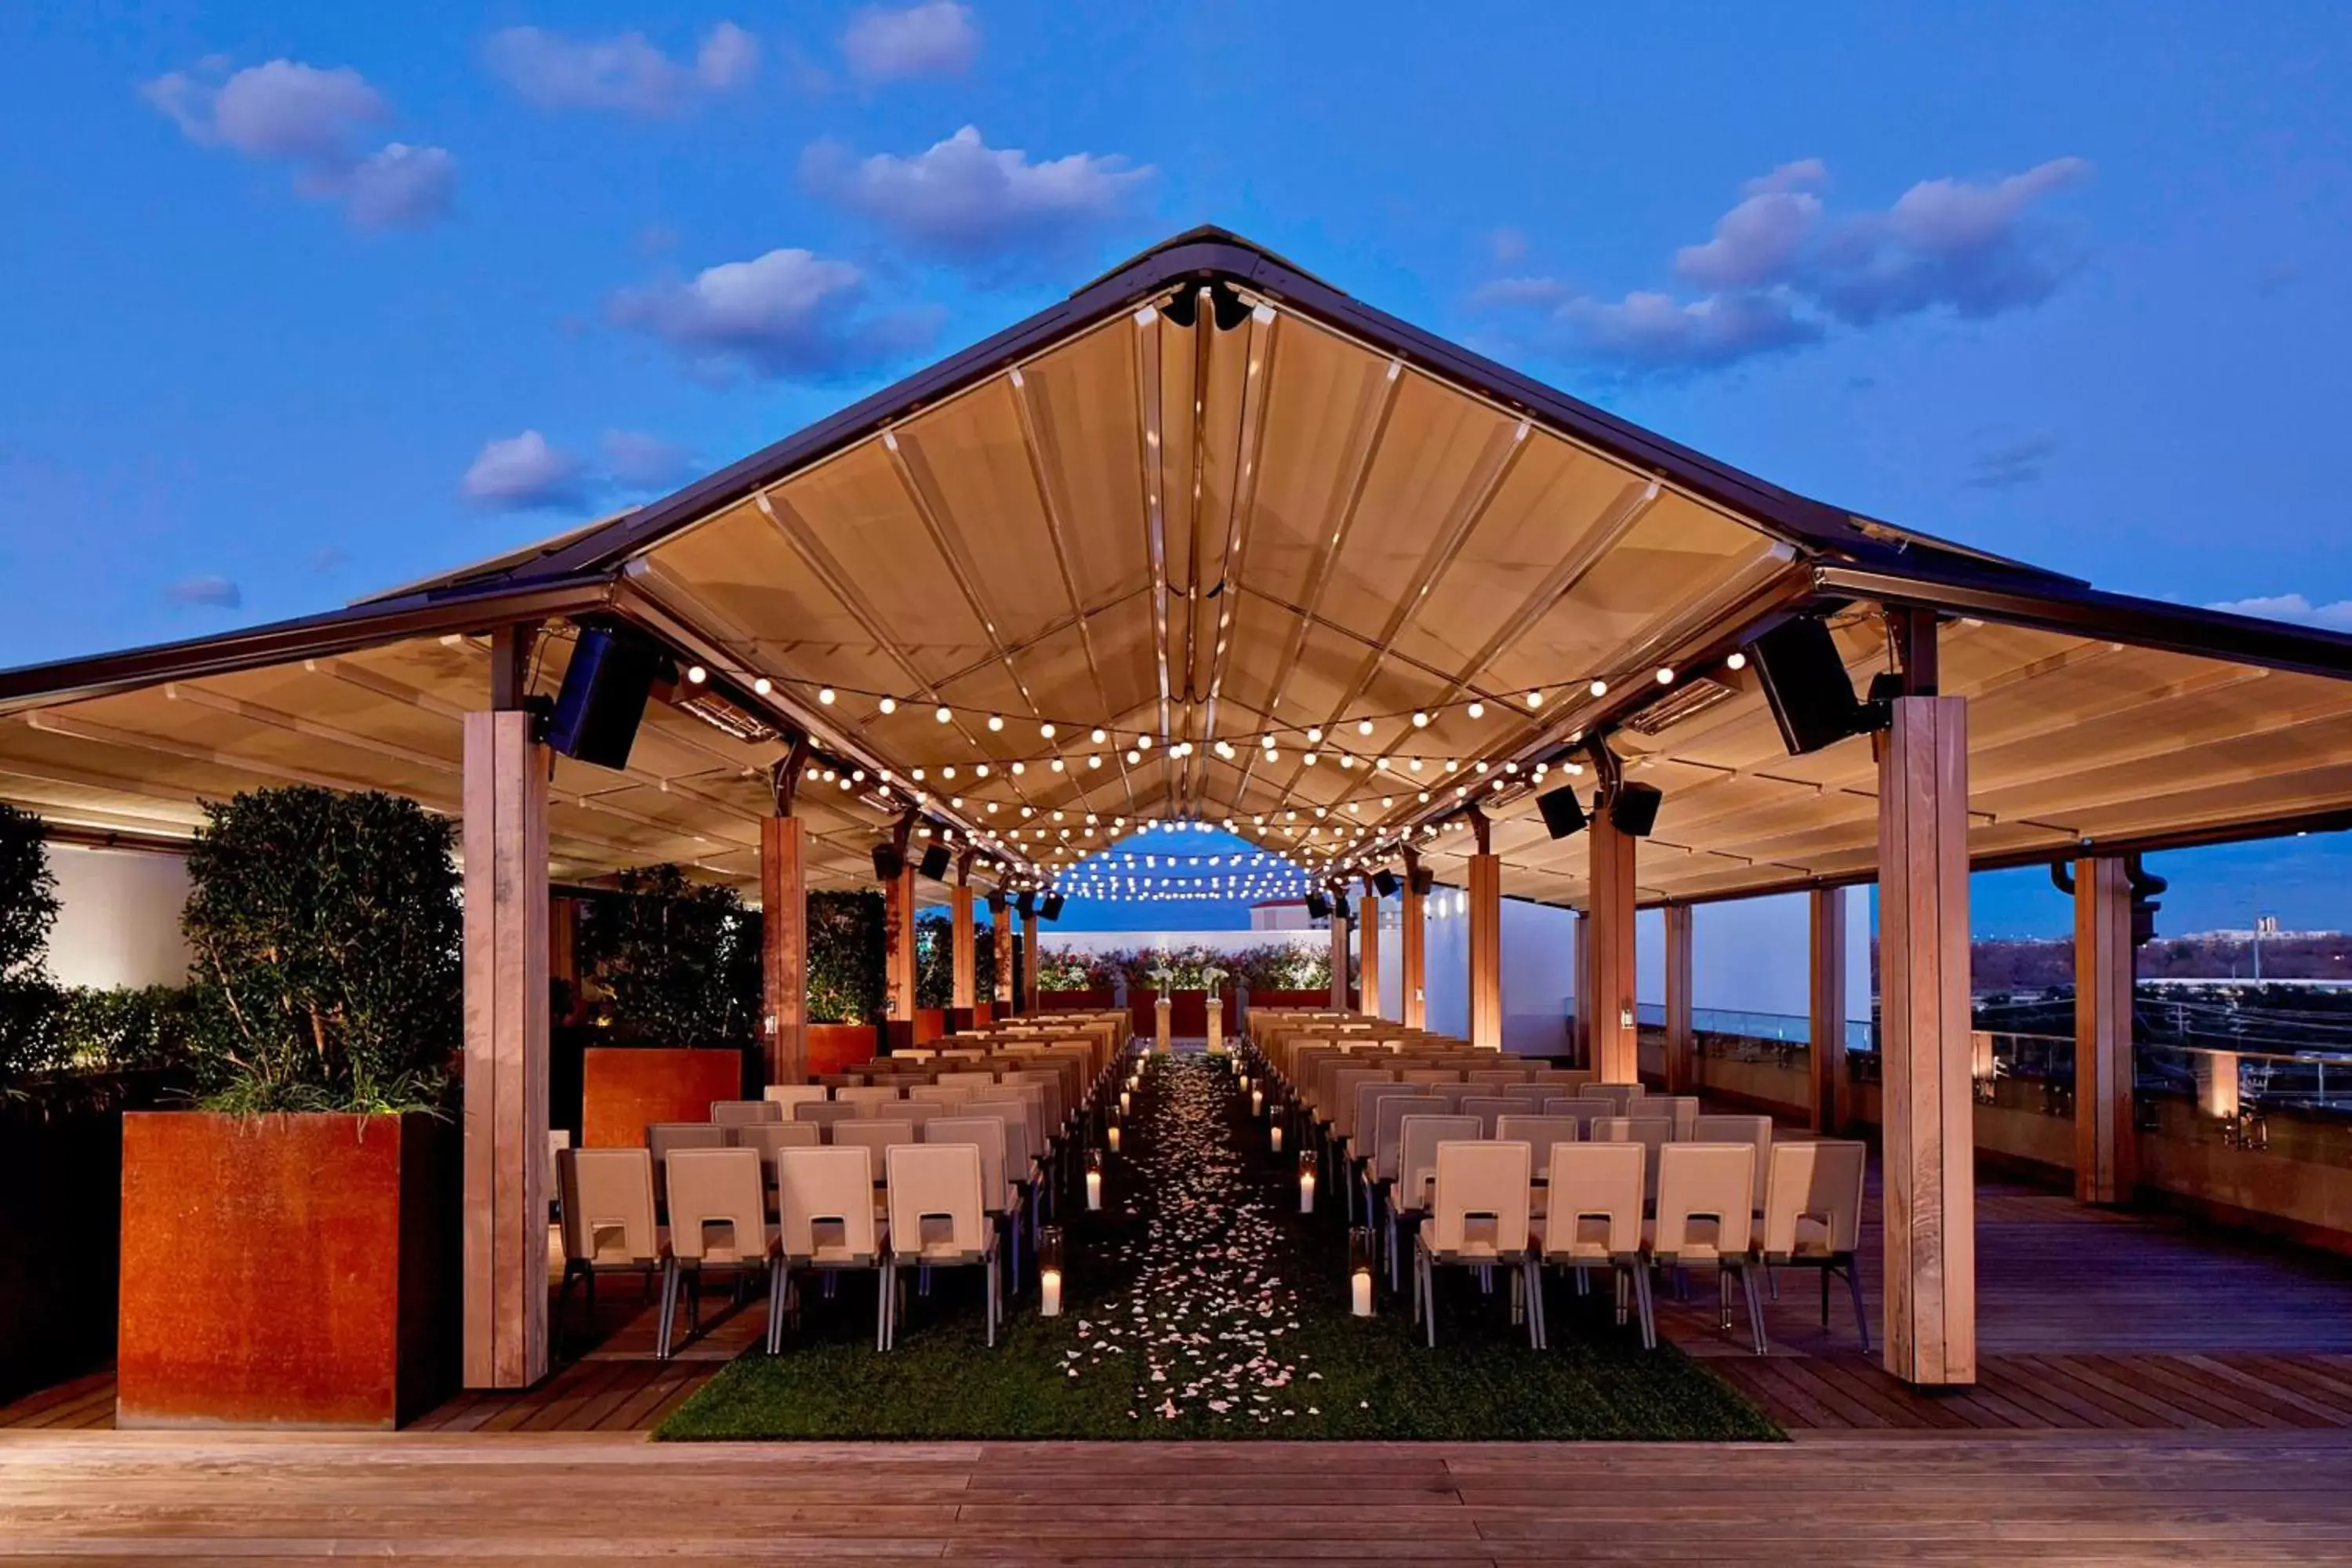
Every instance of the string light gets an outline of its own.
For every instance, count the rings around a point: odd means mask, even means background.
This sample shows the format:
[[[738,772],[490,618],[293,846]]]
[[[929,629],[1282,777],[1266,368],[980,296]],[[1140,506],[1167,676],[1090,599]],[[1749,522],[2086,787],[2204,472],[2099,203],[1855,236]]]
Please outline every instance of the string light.
[[[772,682],[764,675],[754,679],[753,689],[755,694],[764,697],[772,691]]]
[[[886,695],[879,699],[877,706],[879,712],[885,715],[894,713],[898,705],[895,698]]]
[[[1607,680],[1597,678],[1591,681],[1589,689],[1591,695],[1595,698],[1602,698],[1607,695],[1609,689]]]
[[[706,683],[709,678],[707,669],[699,664],[689,665],[686,674],[689,683],[698,685]]]
[[[1655,679],[1659,684],[1664,685],[1671,684],[1675,679],[1675,673],[1671,667],[1662,667],[1657,669]]]
[[[1733,651],[1725,661],[1727,669],[1737,672],[1745,668],[1748,659],[1743,651]]]
[[[943,725],[949,723],[952,717],[951,710],[944,704],[935,709],[934,718],[937,722]]]
[[[1467,705],[1465,710],[1468,717],[1474,720],[1482,719],[1485,713],[1485,706],[1482,701],[1474,700]]]
[[[1004,721],[1001,714],[991,714],[987,720],[987,728],[992,731],[1001,731],[1004,726]]]
[[[1416,728],[1426,728],[1430,721],[1430,715],[1425,711],[1417,710],[1412,716],[1412,723]]]

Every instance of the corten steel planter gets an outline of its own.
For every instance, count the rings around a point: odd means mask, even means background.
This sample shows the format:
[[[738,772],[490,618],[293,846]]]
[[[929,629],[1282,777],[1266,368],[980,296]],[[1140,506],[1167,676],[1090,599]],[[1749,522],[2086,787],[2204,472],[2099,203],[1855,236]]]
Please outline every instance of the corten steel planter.
[[[743,1093],[744,1053],[734,1049],[592,1047],[583,1052],[583,1147],[643,1146],[647,1124],[658,1121],[708,1121],[712,1101],[740,1098]]]
[[[877,1029],[873,1024],[810,1024],[805,1032],[808,1071],[811,1077],[843,1072],[874,1059],[877,1047]]]
[[[422,1415],[455,1391],[458,1380],[461,1289],[458,1135],[455,1127],[428,1116],[312,1113],[246,1118],[193,1111],[132,1112],[123,1118],[121,1270],[117,1363],[117,1424],[123,1427],[288,1426],[389,1429]]]

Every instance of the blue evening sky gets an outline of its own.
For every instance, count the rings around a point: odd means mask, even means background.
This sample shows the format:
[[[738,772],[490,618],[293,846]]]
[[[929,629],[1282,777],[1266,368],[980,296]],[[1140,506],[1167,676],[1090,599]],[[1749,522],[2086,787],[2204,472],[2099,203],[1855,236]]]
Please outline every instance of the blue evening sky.
[[[2352,37],[2340,4],[1893,6],[1525,7],[1455,13],[1386,4],[1118,7],[930,0],[915,5],[320,5],[26,0],[0,11],[0,196],[15,217],[0,256],[0,565],[8,585],[0,663],[37,659],[302,613],[538,537],[738,456],[1034,309],[1151,239],[1205,220],[1239,229],[1361,297],[1798,490],[2136,592],[2352,624],[2352,528],[2334,462],[2348,407]],[[2242,923],[2257,898],[2291,925],[2336,924],[2352,855],[2316,841],[2204,855],[2185,924]],[[2036,900],[1988,890],[1983,929],[2042,920]]]

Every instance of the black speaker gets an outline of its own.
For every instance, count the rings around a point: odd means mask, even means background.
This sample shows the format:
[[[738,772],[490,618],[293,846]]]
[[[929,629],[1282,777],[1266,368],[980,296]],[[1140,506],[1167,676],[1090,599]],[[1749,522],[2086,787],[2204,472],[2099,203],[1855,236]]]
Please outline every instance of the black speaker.
[[[1399,880],[1393,872],[1384,868],[1375,873],[1373,880],[1377,895],[1382,898],[1393,896],[1397,893],[1400,886]]]
[[[986,897],[986,903],[992,915],[1001,915],[1005,911],[1007,905],[1006,894],[1001,889],[989,892]]]
[[[1617,831],[1636,837],[1647,837],[1653,829],[1662,800],[1662,793],[1657,786],[1636,783],[1621,783],[1612,794],[1608,805],[1609,821]]]
[[[1331,913],[1331,907],[1328,900],[1319,890],[1307,893],[1306,903],[1307,910],[1311,919],[1327,919]]]
[[[1049,921],[1057,921],[1065,902],[1064,896],[1057,891],[1047,892],[1042,902],[1039,911],[1043,918]]]
[[[582,629],[567,668],[546,741],[555,752],[614,770],[625,766],[653,684],[667,671],[667,659],[657,646],[625,632],[601,626]]]
[[[877,880],[887,884],[897,880],[904,871],[904,858],[892,845],[877,845],[872,851],[872,860]]]
[[[1031,890],[1024,890],[1017,896],[1016,906],[1018,913],[1025,919],[1034,915],[1035,911],[1035,893]]]
[[[1538,796],[1536,803],[1550,837],[1555,840],[1569,837],[1587,826],[1588,819],[1572,786],[1563,786]]]
[[[1424,868],[1413,871],[1410,879],[1414,894],[1426,897],[1434,888],[1434,874],[1433,869]]]
[[[925,848],[918,866],[919,875],[933,880],[943,880],[952,860],[950,851],[945,845],[934,842]]]
[[[1793,755],[1815,752],[1859,731],[1863,726],[1861,707],[1829,627],[1822,620],[1808,617],[1788,621],[1757,639],[1748,648],[1788,752]]]

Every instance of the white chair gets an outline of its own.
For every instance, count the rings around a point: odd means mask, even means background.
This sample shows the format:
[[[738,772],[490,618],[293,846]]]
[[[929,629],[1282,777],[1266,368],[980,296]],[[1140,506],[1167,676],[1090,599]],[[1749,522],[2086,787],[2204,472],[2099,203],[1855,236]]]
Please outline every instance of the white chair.
[[[887,1186],[892,1248],[885,1268],[885,1297],[895,1301],[897,1270],[902,1263],[926,1269],[977,1265],[984,1270],[986,1342],[992,1349],[1001,1304],[995,1228],[987,1215],[982,1148],[971,1142],[898,1146],[889,1151]],[[895,1341],[895,1306],[889,1317],[885,1347]]]
[[[683,1270],[690,1265],[693,1273],[688,1336],[698,1330],[701,1281],[706,1272],[716,1268],[745,1275],[765,1273],[769,1289],[770,1339],[772,1345],[784,1303],[784,1272],[778,1234],[767,1225],[767,1206],[761,1159],[756,1150],[741,1148],[677,1148],[669,1153],[664,1180],[671,1244],[664,1262],[663,1294],[658,1330],[657,1360],[671,1356],[677,1296]]]
[[[788,1303],[792,1299],[790,1271],[797,1268],[827,1273],[870,1269],[877,1275],[877,1350],[887,1347],[892,1303],[886,1265],[889,1232],[876,1211],[872,1153],[863,1147],[784,1148],[777,1155],[779,1226]],[[782,1318],[772,1310],[769,1346],[772,1353],[781,1346]]]
[[[824,1102],[829,1099],[829,1092],[823,1085],[810,1084],[767,1085],[762,1093],[762,1098],[782,1107],[782,1120],[794,1121],[793,1108],[803,1102]]]
[[[1617,1321],[1625,1322],[1630,1304],[1638,1315],[1643,1347],[1654,1350],[1656,1342],[1649,1279],[1642,1256],[1646,1152],[1639,1142],[1579,1143],[1563,1141],[1551,1145],[1546,1187],[1546,1212],[1533,1244],[1540,1264],[1574,1268],[1581,1289],[1591,1268],[1608,1267],[1617,1275]],[[1548,1328],[1538,1315],[1538,1324],[1548,1344]]]
[[[1654,1267],[1675,1268],[1712,1265],[1717,1272],[1719,1327],[1730,1329],[1729,1286],[1736,1275],[1746,1295],[1755,1352],[1760,1356],[1768,1352],[1761,1302],[1749,1264],[1753,1254],[1753,1148],[1748,1143],[1668,1143],[1659,1151],[1655,1218],[1649,1228],[1645,1249]]]
[[[709,1120],[712,1123],[723,1126],[735,1126],[783,1121],[785,1108],[780,1103],[763,1099],[757,1100],[728,1100],[712,1101]]]
[[[1829,1321],[1829,1279],[1841,1273],[1848,1284],[1864,1353],[1870,1353],[1868,1317],[1858,1276],[1857,1261],[1867,1149],[1862,1142],[1842,1139],[1773,1144],[1765,1199],[1761,1254],[1768,1268],[1783,1265],[1817,1268],[1821,1274],[1822,1324]]]
[[[1530,1148],[1525,1143],[1452,1140],[1437,1144],[1432,1211],[1416,1230],[1414,1315],[1425,1324],[1428,1345],[1436,1345],[1434,1269],[1440,1266],[1511,1269],[1513,1320],[1526,1322],[1531,1348],[1540,1348],[1539,1305],[1532,1300],[1535,1255],[1530,1248]]]

